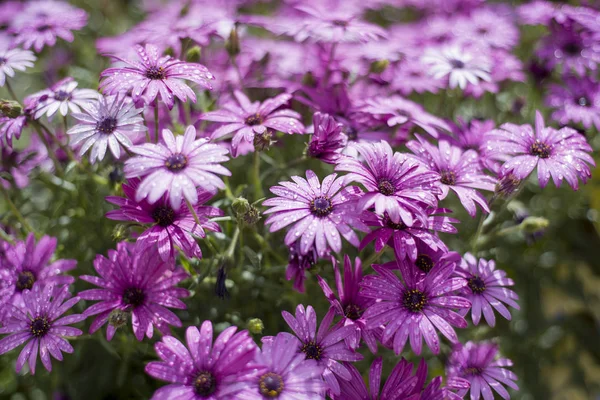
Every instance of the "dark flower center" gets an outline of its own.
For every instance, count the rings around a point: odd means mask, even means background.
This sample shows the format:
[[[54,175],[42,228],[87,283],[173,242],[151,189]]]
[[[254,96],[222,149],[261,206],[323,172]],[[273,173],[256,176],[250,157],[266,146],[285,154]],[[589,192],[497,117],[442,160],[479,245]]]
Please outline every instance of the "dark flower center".
[[[468,367],[468,368],[463,369],[464,375],[468,376],[479,375],[483,372],[483,369],[479,367]]]
[[[477,33],[483,35],[488,34],[489,32],[488,28],[484,27],[480,27],[477,29]]]
[[[147,78],[148,78],[152,80],[162,80],[166,78],[166,75],[164,70],[163,67],[152,66],[147,69],[145,74]]]
[[[435,265],[434,261],[433,260],[429,255],[425,254],[419,254],[415,262],[416,266],[422,271],[426,273],[430,272],[431,270]]]
[[[521,180],[515,175],[511,172],[501,178],[497,183],[495,189],[496,193],[498,193],[504,196],[509,196],[517,190],[521,184]]]
[[[311,341],[303,345],[302,346],[300,350],[305,353],[305,358],[308,359],[314,359],[318,361],[321,359],[323,351],[322,347],[315,342]]]
[[[55,100],[60,101],[64,101],[70,98],[70,94],[65,91],[61,90],[60,90],[54,94],[54,96]]]
[[[49,331],[51,326],[50,322],[47,317],[35,317],[31,322],[30,327],[30,331],[33,336],[37,338],[40,338],[46,335]]]
[[[170,207],[166,206],[159,206],[152,211],[152,217],[159,226],[163,227],[167,227],[173,224],[175,218],[175,214],[174,210]]]
[[[383,178],[378,180],[378,189],[380,193],[386,196],[389,196],[395,193],[395,187],[393,183],[389,180],[385,178]]]
[[[361,317],[362,312],[361,308],[356,305],[352,304],[350,304],[345,307],[344,312],[345,316],[350,319],[353,320],[357,320]]]
[[[424,293],[417,289],[412,289],[406,291],[403,296],[403,304],[405,308],[414,313],[421,312],[424,308],[427,302],[426,297]]]
[[[468,286],[472,291],[472,292],[476,294],[480,294],[484,292],[486,289],[486,285],[483,279],[482,279],[478,276],[474,276],[468,280]]]
[[[451,66],[455,69],[461,69],[465,67],[465,63],[463,61],[455,59],[453,59],[449,61]]]
[[[530,154],[544,159],[549,158],[551,154],[551,147],[548,145],[544,143],[537,141],[531,145],[530,150]]]
[[[110,134],[114,132],[117,126],[117,119],[113,117],[105,117],[105,118],[98,122],[97,121],[96,128],[97,130],[105,134]]]
[[[347,27],[349,24],[349,22],[345,20],[335,20],[331,23],[333,23],[333,25],[341,27]]]
[[[7,59],[3,57],[0,57],[0,66],[4,65],[7,61]]]
[[[387,227],[396,230],[402,230],[406,228],[407,227],[401,220],[397,223],[393,222],[386,213],[384,216],[383,220],[383,224]]]
[[[39,32],[43,32],[47,31],[51,29],[51,26],[49,24],[45,24],[40,26],[35,29]]]
[[[416,71],[411,71],[409,74],[409,76],[417,78],[417,77],[421,77],[424,75],[420,72]]]
[[[592,102],[585,96],[583,96],[576,99],[576,103],[580,106],[585,107],[591,106],[592,104]],[[0,63],[1,65],[1,61]]]
[[[356,141],[358,138],[358,130],[352,127],[348,127],[346,130],[346,134],[348,138],[348,140],[352,141]]]
[[[202,397],[208,397],[212,395],[216,390],[216,380],[212,373],[205,371],[201,371],[198,375],[194,381],[194,390],[196,394]]]
[[[328,198],[323,196],[319,196],[312,200],[310,204],[310,209],[313,215],[320,217],[324,217],[330,214],[332,210],[332,206],[331,202]]]
[[[456,174],[452,171],[447,170],[441,172],[441,177],[440,181],[444,184],[449,185],[455,185],[456,183]]]
[[[183,169],[187,166],[188,161],[186,156],[180,153],[179,153],[169,156],[165,162],[165,165],[170,171],[175,172],[181,171]]]
[[[34,283],[35,283],[35,277],[33,273],[29,271],[24,271],[20,272],[17,278],[16,284],[16,288],[21,291],[32,288]]]
[[[261,115],[257,113],[254,114],[249,116],[245,119],[245,124],[251,126],[259,125],[262,124],[263,120]]]
[[[134,309],[135,308],[143,304],[145,300],[145,294],[142,289],[136,288],[129,288],[124,291],[123,296],[123,303],[127,305],[131,305]]]
[[[573,42],[567,42],[563,47],[563,51],[567,54],[571,56],[576,56],[581,54],[582,49],[579,43]]]
[[[281,376],[277,374],[269,372],[261,376],[259,382],[259,386],[260,392],[263,396],[267,397],[274,398],[279,396],[283,390],[284,386],[283,380]]]

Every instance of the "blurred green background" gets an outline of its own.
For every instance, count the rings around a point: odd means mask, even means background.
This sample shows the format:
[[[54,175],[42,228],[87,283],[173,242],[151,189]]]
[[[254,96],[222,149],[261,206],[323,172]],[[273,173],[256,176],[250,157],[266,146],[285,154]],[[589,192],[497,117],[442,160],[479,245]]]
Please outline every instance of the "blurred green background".
[[[520,296],[521,311],[513,311],[513,320],[509,322],[499,318],[494,330],[481,326],[460,331],[461,341],[491,339],[499,342],[502,354],[514,361],[520,391],[512,394],[514,399],[586,400],[599,398],[600,382],[600,175],[595,170],[592,180],[575,193],[569,187],[540,189],[535,180],[528,182],[516,202],[495,204],[493,221],[486,226],[485,242],[480,248],[479,256],[494,259],[516,282],[514,289]],[[293,311],[297,304],[312,304],[322,318],[328,305],[313,275],[308,278],[306,294],[296,293],[285,279],[287,250],[283,244],[283,233],[268,234],[261,220],[255,228],[245,228],[226,282],[230,297],[221,300],[214,294],[219,255],[201,242],[205,259],[186,265],[195,275],[183,284],[192,291],[187,310],[178,313],[185,325],[196,325],[209,318],[219,331],[232,324],[244,329],[251,318],[260,318],[264,323],[266,336],[288,329],[280,314],[281,310]],[[110,344],[104,338],[104,331],[82,336],[73,341],[76,353],[65,356],[65,362],[54,361],[52,374],[40,368],[34,377],[27,373],[16,374],[13,367],[19,350],[0,357],[0,399],[72,399],[76,400],[147,399],[161,383],[143,374],[144,365],[155,358],[152,343],[160,337],[138,343],[127,326],[120,330]],[[94,274],[92,263],[95,256],[115,247],[113,233],[117,223],[102,217],[112,207],[102,199],[107,195],[119,193],[118,185],[98,183],[73,169],[66,178],[76,186],[67,188],[54,185],[45,173],[36,177],[28,188],[12,193],[13,199],[37,230],[59,238],[58,257],[78,259],[75,275]],[[99,73],[108,66],[108,60],[97,55],[94,39],[121,33],[145,17],[139,5],[130,1],[71,1],[91,14],[89,23],[71,44],[60,41],[56,47],[44,50],[35,68],[28,74],[20,74],[15,87],[19,95],[29,94],[44,87],[44,73],[64,55],[71,60],[57,72],[62,76],[72,76],[84,87],[97,88]],[[458,116],[493,119],[497,122],[532,123],[534,111],[539,108],[548,112],[541,104],[544,88],[555,76],[543,83],[533,81],[505,86],[499,95],[486,95],[480,100],[451,98],[442,102],[441,95],[418,95],[413,98],[437,115],[454,119]],[[289,167],[285,163],[300,157],[307,137],[286,137],[274,148],[262,155],[263,185],[265,189],[311,167],[321,178],[332,172],[332,167],[310,159]],[[454,216],[462,221],[458,226],[459,234],[443,237],[451,249],[464,253],[479,221],[470,218],[451,195],[442,205],[456,210]],[[226,165],[234,173],[229,182],[234,195],[244,195],[254,202],[252,189],[247,189],[252,154],[231,161]],[[547,218],[550,226],[533,242],[518,226],[515,215],[526,210],[530,215]],[[536,40],[545,33],[543,29],[529,27],[522,30],[522,43],[517,53],[526,64]],[[210,235],[209,239],[219,253],[226,249],[235,227],[235,222],[221,223],[224,235]],[[443,364],[450,350],[445,341],[441,356],[435,357],[425,350],[431,376],[443,374]],[[310,271],[311,275],[321,274],[333,285],[331,264],[323,261]],[[397,359],[390,350],[379,349],[385,359],[384,374],[389,373]],[[213,201],[232,216],[229,199],[221,193]],[[16,221],[0,202],[1,222],[9,226]],[[586,131],[586,135],[595,149],[600,149],[600,139],[595,131]],[[358,368],[366,373],[373,356],[363,351],[365,358]],[[113,169],[105,161],[96,172],[106,178]],[[370,245],[360,256],[364,260],[373,253]],[[524,106],[516,113],[513,106],[516,101],[524,101]],[[89,287],[85,282],[76,282],[76,291]],[[388,249],[380,261],[391,260],[392,252]],[[175,336],[182,337],[185,328],[173,330]],[[346,248],[351,257],[357,256],[357,249]],[[411,13],[396,12],[400,19]],[[76,311],[86,309],[83,300]],[[0,97],[8,96],[0,88]],[[375,13],[370,18],[383,18]]]

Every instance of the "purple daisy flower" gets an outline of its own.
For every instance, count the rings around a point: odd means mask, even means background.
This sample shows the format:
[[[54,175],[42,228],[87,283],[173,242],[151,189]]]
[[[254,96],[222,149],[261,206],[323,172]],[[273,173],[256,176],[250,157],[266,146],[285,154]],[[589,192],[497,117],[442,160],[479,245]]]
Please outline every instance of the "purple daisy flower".
[[[318,112],[313,115],[313,129],[314,131],[308,144],[307,155],[319,159],[328,164],[335,164],[341,156],[341,152],[347,143],[347,136],[342,132],[343,124],[337,122],[331,116]]]
[[[437,207],[437,195],[442,193],[439,187],[440,174],[430,170],[422,163],[414,157],[393,151],[389,143],[382,141],[378,143],[367,143],[354,145],[365,161],[366,165],[357,158],[348,157],[342,158],[336,167],[336,171],[345,171],[350,173],[346,177],[346,183],[357,182],[363,185],[367,192],[360,197],[356,207],[360,212],[374,207],[377,214],[381,216],[387,215],[392,222],[397,224],[401,222],[410,227],[414,225],[416,219],[421,219],[425,224],[426,218],[425,207]]]
[[[330,329],[331,324],[335,315],[335,311],[332,307],[324,317],[317,332],[317,317],[312,305],[305,308],[301,304],[296,307],[295,317],[286,311],[282,312],[283,317],[300,341],[297,353],[304,353],[306,359],[316,360],[319,366],[324,367],[323,378],[327,384],[330,391],[336,395],[340,395],[340,387],[339,380],[350,380],[352,377],[348,369],[338,361],[354,362],[362,360],[363,356],[355,352],[346,344],[345,339],[354,332],[355,328],[351,326],[343,326],[337,325]]]
[[[8,303],[21,308],[25,306],[23,296],[24,290],[31,290],[35,283],[45,286],[50,285],[68,285],[74,282],[74,278],[63,273],[72,270],[76,267],[77,261],[69,259],[60,259],[50,263],[57,246],[57,239],[49,236],[44,236],[36,243],[34,234],[30,233],[24,241],[18,241],[13,245],[7,248],[4,261],[0,267],[4,271],[3,276],[4,285],[0,290],[0,298],[6,298]]]
[[[424,108],[420,105],[396,95],[389,97],[378,97],[365,100],[362,105],[356,108],[359,112],[371,115],[378,119],[382,119],[389,127],[406,124],[418,126],[435,138],[439,137],[438,129],[442,129],[451,132],[451,127],[445,121],[426,112]]]
[[[40,166],[48,159],[47,150],[39,141],[36,136],[31,136],[30,143],[25,149],[13,149],[9,147],[0,146],[0,184],[1,184],[7,189],[11,189],[13,185],[19,188],[25,188],[29,183],[29,175],[35,168]],[[6,172],[2,175],[1,172]],[[8,177],[13,179],[6,179]]]
[[[543,62],[547,68],[553,69],[558,66],[562,66],[562,72],[567,73],[572,70],[580,76],[585,76],[587,71],[596,71],[600,62],[600,49],[597,45],[598,39],[588,32],[584,32],[559,24],[555,24],[551,30],[551,34],[546,37],[537,53],[538,58]]]
[[[375,248],[376,252],[382,251],[386,244],[393,248],[397,259],[401,261],[407,257],[414,262],[417,262],[420,251],[418,250],[419,244],[423,244],[435,252],[441,251],[447,252],[448,248],[435,232],[454,233],[459,232],[452,224],[460,222],[458,220],[441,214],[450,213],[450,209],[442,209],[428,208],[426,211],[426,224],[419,220],[415,220],[413,226],[409,227],[401,222],[395,223],[386,215],[382,216],[372,213],[363,214],[362,220],[369,226],[376,228],[367,234],[361,242],[359,249],[363,250],[370,242],[375,241]]]
[[[82,113],[80,108],[92,100],[97,100],[101,94],[91,89],[77,89],[78,84],[73,78],[69,77],[56,83],[49,88],[29,96],[27,100],[35,104],[33,111],[33,118],[38,119],[45,114],[50,118],[59,111],[62,116],[66,116],[69,111],[73,113]]]
[[[300,255],[307,255],[314,245],[319,257],[326,257],[329,248],[338,254],[342,248],[341,236],[357,247],[359,243],[359,238],[352,228],[367,231],[367,227],[360,221],[353,207],[353,202],[361,191],[355,187],[344,187],[344,177],[337,178],[337,174],[331,174],[324,178],[322,184],[314,172],[309,169],[306,173],[306,179],[298,176],[291,177],[294,182],[280,182],[280,186],[271,186],[270,191],[278,197],[265,200],[262,205],[272,207],[263,214],[271,214],[264,224],[270,225],[270,232],[274,232],[294,223],[285,236],[285,244],[291,246],[295,241],[300,241]]]
[[[159,94],[162,101],[172,110],[174,103],[174,95],[183,103],[189,98],[196,103],[196,96],[193,90],[182,81],[186,80],[197,83],[204,89],[213,89],[209,81],[215,78],[204,65],[185,62],[166,56],[161,57],[155,45],[146,44],[145,48],[141,46],[135,47],[139,60],[133,61],[114,56],[111,57],[126,64],[126,66],[107,69],[101,73],[100,89],[109,94],[116,94],[120,92],[131,90],[131,95],[136,103],[141,102],[145,104],[151,104]]]
[[[305,293],[305,287],[304,283],[306,279],[306,271],[318,262],[318,256],[315,248],[313,245],[306,254],[302,255],[300,249],[300,241],[295,241],[289,249],[289,254],[288,265],[286,269],[286,278],[288,281],[293,280],[293,289],[301,293]]]
[[[493,399],[494,395],[492,389],[506,400],[510,399],[510,395],[503,385],[503,384],[515,390],[520,390],[516,384],[517,376],[511,371],[506,368],[513,365],[512,361],[506,358],[495,359],[498,353],[498,346],[489,342],[475,343],[470,341],[463,345],[458,345],[453,351],[450,356],[446,371],[449,379],[460,380],[467,380],[470,384],[470,400],[477,400],[481,397],[487,400]],[[463,396],[467,393],[468,389],[460,389],[457,394]]]
[[[491,64],[487,57],[479,51],[478,52],[457,46],[450,46],[441,48],[431,48],[427,49],[421,61],[425,64],[429,65],[429,72],[434,78],[438,79],[448,77],[448,86],[452,89],[458,87],[464,90],[468,84],[476,86],[482,81],[488,82],[492,80],[491,74]]]
[[[255,378],[252,387],[237,395],[235,399],[246,400],[260,400],[276,398],[280,400],[322,400],[327,389],[322,377],[324,366],[313,359],[306,359],[304,354],[297,351],[301,344],[294,336],[284,333],[279,333],[276,337],[263,339],[262,351],[257,353],[256,364],[265,367],[265,372]]]
[[[418,157],[429,165],[431,169],[439,173],[442,192],[440,199],[444,199],[450,190],[454,191],[465,208],[472,217],[476,216],[477,204],[486,212],[490,212],[486,199],[476,189],[495,191],[495,179],[483,174],[480,167],[478,153],[473,150],[463,151],[460,147],[452,146],[447,140],[440,140],[437,147],[417,135],[418,141],[409,141],[406,146]]]
[[[513,280],[507,277],[505,271],[500,270],[496,270],[494,260],[476,259],[471,253],[466,253],[459,266],[455,271],[455,275],[466,279],[468,283],[459,293],[472,302],[471,315],[474,324],[478,326],[482,311],[488,326],[495,327],[495,320],[494,309],[508,320],[512,320],[510,312],[503,303],[505,303],[518,310],[521,309],[516,301],[520,297],[514,292],[506,287],[515,285]],[[468,310],[463,310],[465,316]]]
[[[16,372],[20,372],[27,361],[31,374],[35,374],[38,352],[43,365],[49,372],[52,368],[50,355],[59,361],[63,359],[62,352],[73,353],[73,348],[65,338],[82,335],[82,330],[67,326],[81,321],[85,318],[81,313],[60,317],[80,301],[80,297],[73,297],[67,300],[70,295],[68,285],[60,287],[49,285],[43,286],[38,283],[31,289],[24,292],[24,304],[21,308],[9,304],[11,319],[0,329],[0,333],[10,334],[0,340],[0,354],[3,354],[27,342],[16,361]]]
[[[175,211],[181,208],[183,198],[193,205],[198,203],[198,186],[207,191],[214,191],[225,187],[223,182],[216,174],[230,176],[231,172],[219,164],[228,161],[226,148],[210,143],[205,138],[196,140],[196,129],[192,126],[187,126],[184,136],[175,137],[171,131],[167,129],[162,130],[163,143],[156,144],[150,143],[131,147],[130,151],[138,155],[127,160],[124,169],[126,178],[144,177],[137,190],[135,200],[140,201],[145,198],[151,205],[155,203],[167,192],[171,206]]]
[[[99,300],[99,302],[87,308],[83,315],[87,317],[99,314],[90,326],[90,333],[95,332],[108,321],[106,336],[108,341],[112,339],[118,327],[123,325],[126,318],[131,314],[132,327],[136,338],[141,341],[145,335],[151,339],[154,325],[164,334],[169,334],[169,325],[181,327],[181,321],[169,308],[186,309],[185,305],[179,298],[188,296],[189,292],[185,289],[174,286],[187,277],[187,273],[179,268],[173,269],[173,260],[165,262],[153,251],[133,249],[133,245],[121,241],[117,246],[117,250],[108,250],[108,258],[98,254],[94,262],[94,267],[99,276],[83,275],[79,278],[95,285],[100,288],[81,291],[78,296],[86,300]]]
[[[106,97],[102,96],[96,101],[81,105],[85,113],[74,113],[73,117],[82,122],[68,130],[67,134],[73,135],[71,139],[71,145],[75,146],[83,142],[79,152],[80,156],[92,148],[90,155],[90,163],[103,160],[108,146],[115,159],[119,159],[121,155],[121,146],[128,148],[132,146],[137,134],[147,130],[144,124],[144,120],[141,114],[143,109],[137,109],[129,98],[121,95]]]
[[[320,285],[332,308],[335,310],[336,314],[342,316],[340,324],[344,326],[353,326],[354,330],[353,334],[346,337],[346,342],[351,348],[356,349],[360,345],[361,337],[372,353],[377,353],[376,329],[367,330],[366,321],[362,315],[367,308],[374,303],[374,300],[366,298],[359,292],[359,285],[362,279],[362,266],[361,261],[357,256],[354,268],[348,255],[344,256],[344,278],[342,281],[342,276],[337,265],[337,261],[332,257],[332,261],[335,274],[335,280],[339,299],[335,294],[325,280],[319,276],[317,277]]]
[[[292,95],[285,93],[261,102],[251,102],[247,96],[237,89],[234,93],[235,101],[226,102],[220,110],[205,113],[201,115],[200,119],[224,124],[215,130],[211,137],[212,141],[233,133],[232,144],[232,155],[236,158],[238,148],[242,142],[246,144],[253,144],[255,135],[265,133],[269,128],[276,131],[280,131],[289,134],[302,134],[305,129],[301,121],[301,114],[289,109],[276,110],[290,101]]]
[[[33,47],[37,53],[41,52],[44,46],[54,46],[58,37],[68,42],[72,42],[75,38],[71,30],[79,30],[85,26],[88,18],[86,12],[78,8],[74,7],[63,1],[45,0],[27,3],[27,4],[15,17],[10,26],[9,32],[15,34],[14,43],[17,45],[21,45],[26,49]]]
[[[462,43],[470,44],[474,44],[478,46],[510,50],[519,42],[519,31],[516,25],[503,15],[488,8],[483,8],[475,10],[467,16],[459,17],[453,27],[453,33],[457,36],[457,40]]]
[[[364,277],[361,283],[361,292],[364,296],[379,301],[367,309],[364,316],[367,321],[367,327],[376,327],[386,323],[381,342],[393,344],[394,353],[400,354],[409,338],[412,350],[418,355],[422,349],[422,337],[435,355],[440,352],[440,343],[436,329],[440,331],[451,343],[458,343],[458,339],[453,327],[467,328],[467,321],[452,309],[470,308],[471,304],[467,299],[452,294],[468,283],[462,278],[450,278],[455,268],[455,263],[437,264],[424,279],[418,279],[419,275],[407,263],[398,263],[403,282],[389,269],[380,265],[373,265],[373,269],[379,274]]]
[[[24,115],[19,116],[15,118],[11,118],[7,116],[0,115],[0,144],[3,140],[7,145],[7,146],[12,148],[12,143],[13,137],[19,139],[25,125],[27,121],[27,117]]]
[[[17,48],[9,49],[4,49],[0,48],[0,87],[4,86],[6,81],[6,77],[13,77],[15,73],[15,70],[23,71],[34,66],[34,62],[36,58],[32,51]]]
[[[200,247],[193,236],[205,238],[206,234],[205,230],[220,232],[220,227],[216,222],[212,222],[209,218],[223,215],[223,211],[215,207],[201,205],[213,197],[214,193],[198,189],[198,203],[193,208],[200,225],[196,224],[195,218],[190,209],[182,205],[178,210],[174,210],[170,205],[166,195],[153,204],[149,204],[146,200],[136,201],[135,194],[139,184],[139,180],[133,179],[121,186],[126,197],[108,196],[107,201],[120,207],[121,209],[110,211],[106,214],[107,218],[120,221],[132,221],[144,224],[154,225],[137,237],[137,242],[141,249],[146,249],[157,244],[159,254],[164,262],[175,257],[175,247],[180,248],[188,258],[202,258],[202,253]]]
[[[535,132],[530,125],[516,125],[509,123],[503,124],[500,129],[489,132],[487,148],[491,157],[505,162],[502,167],[503,173],[512,172],[518,179],[525,180],[537,165],[538,180],[541,187],[545,187],[551,177],[558,188],[564,178],[574,190],[578,189],[580,179],[585,183],[592,174],[588,165],[595,166],[595,162],[589,153],[593,151],[585,137],[573,129],[564,127],[559,130],[549,127],[545,127],[541,113],[536,111]]]
[[[251,387],[257,375],[263,371],[252,362],[259,350],[247,331],[236,332],[237,328],[233,326],[226,329],[217,337],[213,345],[213,328],[210,321],[204,321],[199,331],[197,327],[187,327],[186,336],[187,347],[173,336],[163,336],[162,341],[155,344],[156,353],[163,360],[150,362],[145,369],[146,373],[154,378],[172,383],[155,391],[152,400],[176,400],[180,399],[197,400],[207,399],[216,400],[226,400],[234,398],[243,391]]]
[[[341,397],[334,397],[335,400],[447,400],[445,389],[440,388],[441,382],[441,377],[437,377],[424,389],[424,385],[427,377],[427,365],[423,358],[413,376],[413,364],[403,358],[398,362],[389,375],[382,388],[380,388],[383,362],[380,356],[372,362],[369,372],[369,389],[366,385],[360,372],[353,364],[345,363],[352,375],[352,380],[341,382]]]
[[[549,94],[546,99],[546,104],[555,109],[552,115],[552,119],[563,125],[570,123],[580,123],[588,130],[594,126],[600,131],[600,83],[594,81],[588,78],[579,78],[569,77],[564,79],[565,86],[551,85]]]

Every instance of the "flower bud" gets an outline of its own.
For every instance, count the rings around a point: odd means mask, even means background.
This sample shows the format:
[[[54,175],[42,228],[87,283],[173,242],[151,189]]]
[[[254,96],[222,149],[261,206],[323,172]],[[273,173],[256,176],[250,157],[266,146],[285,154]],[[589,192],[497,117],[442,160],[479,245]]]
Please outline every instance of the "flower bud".
[[[371,63],[369,71],[370,73],[379,74],[380,74],[386,70],[390,63],[388,59],[381,59],[383,60],[378,60]]]
[[[163,55],[173,57],[175,56],[175,52],[173,48],[171,47],[169,47],[164,50]]]
[[[245,226],[253,226],[260,220],[261,216],[259,210],[255,206],[251,204],[244,198],[239,197],[233,201],[232,206],[239,224]]]
[[[244,214],[244,213],[248,212],[250,208],[250,204],[247,199],[246,199],[242,197],[237,197],[232,203],[232,207],[236,215]]]
[[[109,174],[109,178],[111,182],[111,183],[116,184],[121,183],[124,181],[125,177],[124,172],[121,166],[120,165],[116,165]]]
[[[118,309],[114,309],[109,315],[108,319],[108,323],[113,326],[113,327],[118,328],[122,327],[126,325],[129,318],[129,312],[122,310]]]
[[[186,56],[186,60],[189,62],[193,63],[197,63],[200,61],[201,53],[201,48],[198,46],[194,46],[187,51]]]
[[[262,334],[262,333],[264,329],[264,325],[262,320],[258,318],[252,318],[248,323],[247,328],[250,333],[255,334]]]
[[[256,133],[254,137],[254,143],[255,151],[264,151],[269,149],[275,142],[272,138],[273,136],[273,132],[271,129],[267,129],[262,133]]]
[[[225,47],[230,57],[234,57],[238,55],[241,51],[240,42],[237,30],[237,27],[234,27],[231,31],[228,39],[226,43]]]
[[[519,226],[524,233],[533,234],[540,232],[547,228],[549,226],[549,222],[546,218],[540,217],[531,216],[524,219]]]
[[[12,119],[19,117],[22,113],[23,110],[21,105],[17,101],[7,100],[0,100],[0,114]]]
[[[500,197],[506,198],[509,197],[517,191],[518,191],[521,185],[522,180],[518,178],[511,171],[500,178],[497,183],[495,189],[495,194]]]
[[[113,240],[117,242],[119,242],[127,239],[129,235],[129,230],[127,226],[128,225],[121,224],[117,224],[113,230],[112,235]]]

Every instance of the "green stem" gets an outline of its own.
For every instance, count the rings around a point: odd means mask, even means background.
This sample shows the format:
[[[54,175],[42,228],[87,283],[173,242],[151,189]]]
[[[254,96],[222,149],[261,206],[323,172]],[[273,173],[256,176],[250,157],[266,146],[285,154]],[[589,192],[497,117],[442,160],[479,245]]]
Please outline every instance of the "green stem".
[[[238,239],[240,234],[240,230],[239,226],[236,226],[233,236],[224,256],[225,260],[233,260],[233,257]]]
[[[20,212],[12,200],[11,200],[8,192],[4,186],[0,184],[1,189],[4,197],[11,211],[27,232],[31,232],[37,235],[35,231]]]
[[[54,152],[51,148],[43,132],[41,131],[39,123],[34,123],[33,125],[35,130],[40,138],[40,139],[46,148],[49,156],[53,162],[57,173],[61,178],[64,172],[61,165]]]
[[[256,151],[254,153],[253,180],[255,196],[257,200],[265,196],[263,191],[262,184],[260,176],[260,152]]]
[[[5,83],[6,83],[6,87],[9,93],[13,99],[13,100],[18,101],[19,101],[11,85],[9,80],[7,79]]]
[[[212,218],[211,221],[214,222],[222,222],[231,221],[234,219],[230,216],[223,216],[225,217],[220,217]]]
[[[385,248],[378,252],[374,253],[362,263],[362,268],[370,267],[372,264],[378,261],[385,251]]]
[[[193,206],[187,198],[185,200],[187,206],[189,210],[192,214],[195,222],[198,226],[201,226],[197,213]]]
[[[16,244],[15,243],[12,237],[5,232],[1,227],[0,229],[0,238],[12,245]]]
[[[482,214],[479,220],[477,228],[475,234],[471,240],[471,244],[472,252],[475,256],[478,249],[478,242],[481,235],[483,231],[483,226],[485,221],[489,216],[489,214],[485,215],[482,211]],[[493,203],[497,200],[497,196],[494,194],[489,202],[488,206],[489,206],[491,213]]]

